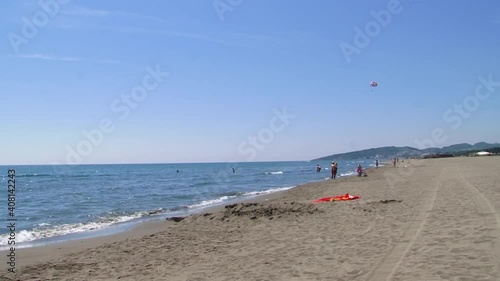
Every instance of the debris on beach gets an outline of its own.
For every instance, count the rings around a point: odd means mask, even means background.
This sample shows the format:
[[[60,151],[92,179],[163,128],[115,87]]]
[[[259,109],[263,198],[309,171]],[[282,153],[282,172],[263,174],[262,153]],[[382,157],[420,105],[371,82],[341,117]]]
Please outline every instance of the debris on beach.
[[[394,203],[398,203],[402,202],[402,200],[392,199],[387,199],[383,200],[370,202],[367,202],[367,204],[383,204]]]
[[[148,215],[153,215],[160,214],[162,212],[161,208],[160,210],[156,210],[150,211],[146,214]]]
[[[165,219],[168,221],[170,221],[170,220],[175,222],[179,222],[185,219],[185,217],[170,217]]]
[[[379,202],[384,204],[393,203],[397,203],[402,202],[402,200],[390,199],[386,200],[380,200]]]
[[[352,208],[354,210],[361,210],[364,212],[372,213],[373,212],[377,213],[384,212],[389,207],[383,205],[387,205],[390,203],[398,203],[402,202],[402,200],[392,199],[386,199],[384,200],[366,202]]]

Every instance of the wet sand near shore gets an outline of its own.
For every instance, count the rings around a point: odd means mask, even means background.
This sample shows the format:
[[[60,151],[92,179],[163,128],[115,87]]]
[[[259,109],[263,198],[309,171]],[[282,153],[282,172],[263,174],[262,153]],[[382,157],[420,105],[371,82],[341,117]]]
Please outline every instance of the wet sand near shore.
[[[114,235],[16,251],[17,259],[16,274],[7,272],[5,262],[7,258],[3,252],[1,280],[238,280],[499,280],[500,250],[500,157],[462,157],[445,159],[407,160],[398,163],[398,167],[389,166],[368,171],[368,177],[352,177],[307,184],[281,193],[271,198],[233,205],[189,217],[179,222],[163,221],[147,223],[127,232]],[[346,193],[362,196],[359,200],[338,202],[310,203],[321,197],[340,195]]]

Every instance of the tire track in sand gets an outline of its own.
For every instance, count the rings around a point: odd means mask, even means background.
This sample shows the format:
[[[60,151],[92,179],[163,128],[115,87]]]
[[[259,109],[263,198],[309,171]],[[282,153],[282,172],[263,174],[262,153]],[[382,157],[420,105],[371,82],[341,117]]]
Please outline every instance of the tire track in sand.
[[[412,247],[418,237],[419,237],[423,227],[427,221],[429,212],[433,207],[437,196],[437,192],[441,183],[442,176],[445,172],[446,168],[443,168],[438,178],[436,183],[429,196],[429,200],[425,200],[421,208],[421,210],[413,221],[406,229],[402,238],[400,241],[396,241],[391,250],[368,275],[367,281],[382,281],[391,280],[396,270],[400,265],[403,258]]]
[[[493,248],[494,254],[496,258],[496,271],[495,275],[497,280],[500,280],[500,215],[497,211],[494,206],[488,198],[473,185],[464,178],[463,174],[460,174],[460,179],[464,182],[466,187],[471,190],[474,195],[473,200],[477,202],[482,213],[487,216],[483,218],[485,219],[488,225],[494,226],[494,232],[496,237],[496,241]]]

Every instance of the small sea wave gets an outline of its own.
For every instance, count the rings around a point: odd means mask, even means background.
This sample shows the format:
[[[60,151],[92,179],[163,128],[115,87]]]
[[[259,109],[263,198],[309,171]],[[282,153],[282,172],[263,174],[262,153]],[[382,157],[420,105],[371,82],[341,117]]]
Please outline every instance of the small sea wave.
[[[345,173],[341,173],[340,176],[344,177],[345,176],[351,176],[356,174],[356,172],[349,172]]]
[[[31,173],[33,174],[17,174],[16,177],[21,178],[39,177],[49,177],[54,175],[49,174],[45,174],[41,173],[43,174]]]
[[[216,199],[209,200],[205,200],[199,203],[188,206],[188,208],[192,209],[201,208],[217,205],[222,203],[226,201],[238,197],[236,196],[223,196]]]
[[[100,230],[108,227],[114,224],[125,222],[145,216],[154,214],[154,212],[137,212],[132,214],[115,217],[111,217],[103,218],[100,220],[86,223],[64,224],[51,227],[49,223],[41,223],[31,230],[22,230],[16,233],[16,243],[28,242],[40,239],[48,238],[95,230]],[[8,238],[10,234],[0,235],[0,246],[4,246],[7,245]]]
[[[174,212],[185,210],[190,208],[191,207],[187,205],[184,205],[175,207],[169,209],[169,211]]]
[[[273,188],[267,190],[261,191],[256,191],[244,193],[243,196],[253,196],[269,194],[281,191],[284,191],[293,188],[293,186],[291,187]]]
[[[238,198],[239,197],[247,197],[263,195],[269,194],[281,191],[287,190],[293,188],[293,185],[292,187],[274,188],[269,189],[267,190],[259,191],[255,191],[243,193],[241,193],[230,195],[225,195],[215,199],[205,200],[199,203],[191,205],[188,206],[189,209],[199,209],[219,205],[227,201]]]
[[[215,195],[217,196],[221,196],[219,197],[226,196],[237,196],[242,194],[239,192],[228,192],[226,193],[221,193]]]
[[[265,172],[265,174],[276,175],[283,174],[283,171],[278,171],[274,172]]]

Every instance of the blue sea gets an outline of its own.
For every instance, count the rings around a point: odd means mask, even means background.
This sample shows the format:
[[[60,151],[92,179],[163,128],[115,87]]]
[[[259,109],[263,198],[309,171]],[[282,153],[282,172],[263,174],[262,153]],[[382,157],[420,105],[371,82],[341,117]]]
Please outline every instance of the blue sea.
[[[231,203],[261,195],[285,190],[308,182],[330,180],[330,161],[310,162],[256,162],[234,163],[160,164],[87,165],[63,166],[2,166],[0,170],[0,183],[4,207],[0,207],[0,215],[5,223],[9,215],[7,203],[8,169],[16,169],[16,204],[15,208],[16,228],[16,246],[29,247],[67,240],[85,238],[124,231],[144,221],[164,219],[173,216],[182,216],[202,211],[207,207]],[[356,166],[360,164],[364,167],[374,166],[373,160],[361,161],[339,161],[338,175],[342,177],[354,175]],[[7,227],[1,227],[0,232],[0,250],[7,248],[7,243],[10,232]],[[317,163],[322,167],[321,173],[316,172]]]

